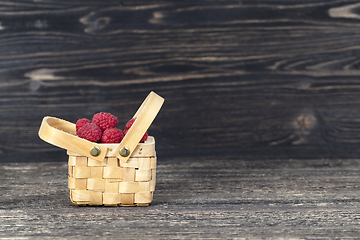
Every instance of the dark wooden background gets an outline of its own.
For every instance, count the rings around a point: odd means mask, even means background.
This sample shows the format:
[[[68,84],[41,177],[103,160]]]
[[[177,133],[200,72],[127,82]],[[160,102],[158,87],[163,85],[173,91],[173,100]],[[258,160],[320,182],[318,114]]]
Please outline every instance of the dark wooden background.
[[[357,158],[360,154],[360,2],[353,0],[328,0],[170,1],[87,1],[65,0],[21,1],[0,1],[0,162],[67,161],[66,151],[41,141],[36,134],[44,115],[54,116],[74,122],[81,117],[91,117],[95,112],[108,111],[117,116],[122,126],[132,116],[148,93],[153,90],[166,99],[164,106],[148,132],[156,138],[157,155],[161,161],[232,159],[250,160],[291,159]]]

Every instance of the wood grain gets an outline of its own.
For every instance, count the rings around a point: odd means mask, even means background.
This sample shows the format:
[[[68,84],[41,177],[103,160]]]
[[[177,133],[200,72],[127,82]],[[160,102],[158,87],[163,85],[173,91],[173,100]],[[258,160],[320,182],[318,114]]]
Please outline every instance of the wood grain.
[[[253,161],[193,161],[159,163],[157,170],[157,183],[154,194],[154,200],[149,207],[77,207],[70,202],[67,186],[67,163],[5,163],[0,166],[0,188],[2,196],[0,200],[0,238],[61,239],[93,239],[101,237],[108,239],[233,239],[241,238],[252,239],[358,239],[360,231],[360,178],[359,174],[360,164],[359,160],[320,160],[316,161],[306,160],[280,160],[256,161],[263,166],[255,166]]]
[[[0,1],[0,162],[27,161],[66,161],[66,152],[41,141],[36,134],[42,119],[46,115],[59,117],[74,122],[81,117],[90,117],[98,111],[110,111],[119,118],[121,127],[132,116],[146,95],[152,90],[165,98],[166,103],[150,129],[150,133],[156,137],[159,160],[164,159],[283,159],[356,158],[360,153],[359,71],[360,17],[359,2],[354,0],[310,1],[261,0],[241,1],[93,1]]]

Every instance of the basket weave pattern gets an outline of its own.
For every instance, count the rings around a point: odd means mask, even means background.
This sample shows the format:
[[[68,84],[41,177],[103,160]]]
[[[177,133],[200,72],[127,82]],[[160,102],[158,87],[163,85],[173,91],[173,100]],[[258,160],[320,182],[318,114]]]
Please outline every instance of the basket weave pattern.
[[[117,206],[148,206],[152,201],[156,180],[156,160],[155,151],[148,151],[153,153],[154,156],[141,156],[143,149],[154,147],[154,144],[144,144],[144,148],[139,143],[138,149],[141,149],[131,156],[127,162],[123,162],[111,154],[107,154],[103,162],[98,161],[85,156],[80,155],[76,153],[68,151],[69,158],[68,163],[68,186],[70,190],[70,198],[73,203],[77,205],[94,205]]]
[[[164,99],[155,93],[151,91],[132,118],[136,119],[120,143],[116,144],[106,144],[94,143],[78,137],[76,134],[76,124],[55,117],[45,116],[42,121],[38,134],[41,139],[56,146],[66,149],[69,156],[68,163],[68,186],[70,190],[70,199],[76,205],[94,205],[117,206],[147,206],[152,202],[156,179],[156,162],[155,141],[154,137],[149,136],[145,143],[139,143],[153,121],[163,104]]]

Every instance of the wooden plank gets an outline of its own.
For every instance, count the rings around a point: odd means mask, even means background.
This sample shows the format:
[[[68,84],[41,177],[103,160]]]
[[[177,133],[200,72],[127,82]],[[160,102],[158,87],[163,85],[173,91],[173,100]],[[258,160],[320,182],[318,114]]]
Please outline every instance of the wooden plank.
[[[70,201],[67,186],[67,165],[63,163],[8,163],[0,165],[0,187],[2,196],[0,200],[0,238],[81,238],[99,236],[108,238],[153,239],[197,239],[201,238],[222,239],[244,238],[253,239],[324,239],[333,238],[356,239],[360,233],[360,175],[360,160],[326,160],[228,161],[185,161],[159,164],[157,171],[157,183],[153,201],[148,207],[76,207]],[[105,198],[117,198],[121,196],[108,194]],[[80,191],[77,196],[82,197]],[[82,201],[90,201],[88,198]]]
[[[354,0],[342,1],[288,1],[282,0],[218,1],[106,1],[69,2],[51,0],[44,2],[0,1],[0,134],[0,162],[26,161],[64,161],[66,157],[62,150],[45,143],[36,136],[42,118],[48,114],[74,122],[81,117],[90,117],[98,111],[110,111],[120,119],[120,128],[129,120],[145,96],[152,90],[165,98],[166,103],[148,131],[157,139],[158,158],[173,158],[274,159],[355,158],[360,155],[359,120],[359,33],[358,2]]]

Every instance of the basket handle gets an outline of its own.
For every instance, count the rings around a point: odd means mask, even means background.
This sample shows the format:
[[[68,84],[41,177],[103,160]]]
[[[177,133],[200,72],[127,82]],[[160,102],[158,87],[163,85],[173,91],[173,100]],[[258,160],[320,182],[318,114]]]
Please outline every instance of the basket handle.
[[[134,122],[119,145],[116,151],[116,156],[120,161],[125,162],[128,160],[134,150],[145,133],[148,129],[158,113],[162,106],[165,99],[161,97],[154,92],[150,92],[150,93],[147,97],[143,102],[133,117],[136,118]]]
[[[51,144],[99,161],[103,161],[107,153],[108,148],[100,144],[94,143],[76,136],[76,125],[70,122],[54,117],[47,116],[43,118],[38,134],[41,139]],[[116,155],[120,160],[126,162],[158,113],[164,101],[164,99],[155,93],[151,91],[134,116],[136,119],[124,138],[117,148]]]
[[[102,146],[84,139],[80,138],[76,136],[76,125],[70,122],[54,117],[47,116],[43,118],[38,134],[40,138],[45,141],[58,147],[66,149],[91,158],[99,161],[103,161],[107,152],[107,147]]]

